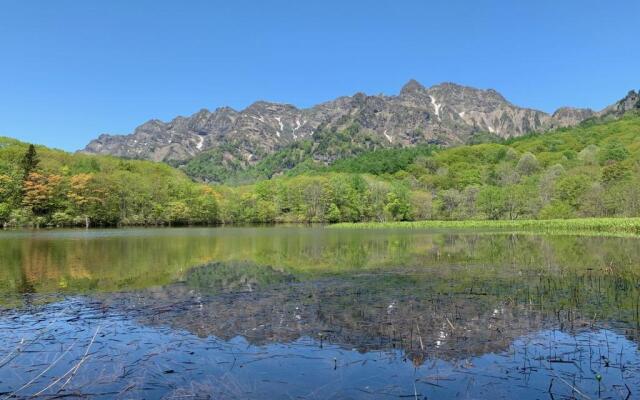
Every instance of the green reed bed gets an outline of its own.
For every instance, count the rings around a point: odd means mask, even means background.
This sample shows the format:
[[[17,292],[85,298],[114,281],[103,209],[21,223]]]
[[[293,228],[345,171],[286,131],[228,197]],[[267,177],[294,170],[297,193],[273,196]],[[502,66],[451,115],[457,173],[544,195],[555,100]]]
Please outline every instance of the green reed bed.
[[[512,231],[510,232],[527,231],[550,233],[570,233],[640,235],[640,218],[583,218],[578,219],[530,220],[479,220],[445,221],[430,220],[422,221],[382,222],[352,223],[340,223],[329,226],[333,229],[355,228],[366,229],[389,228],[424,229],[463,229]]]

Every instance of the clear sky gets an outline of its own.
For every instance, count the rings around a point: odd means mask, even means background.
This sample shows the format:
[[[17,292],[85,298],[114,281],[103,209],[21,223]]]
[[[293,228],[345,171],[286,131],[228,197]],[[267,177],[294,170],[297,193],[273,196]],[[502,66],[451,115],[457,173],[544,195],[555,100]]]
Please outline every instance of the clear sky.
[[[445,1],[407,0],[295,0],[171,1],[155,0],[0,0],[0,134],[68,150],[76,150],[101,133],[127,133],[150,118],[167,119],[225,105],[240,109],[260,99],[306,106],[355,92],[395,94],[408,79],[413,78],[428,86],[445,81],[498,90],[515,104],[551,111],[564,104],[599,109],[624,96],[629,89],[640,89],[640,0],[449,0]]]

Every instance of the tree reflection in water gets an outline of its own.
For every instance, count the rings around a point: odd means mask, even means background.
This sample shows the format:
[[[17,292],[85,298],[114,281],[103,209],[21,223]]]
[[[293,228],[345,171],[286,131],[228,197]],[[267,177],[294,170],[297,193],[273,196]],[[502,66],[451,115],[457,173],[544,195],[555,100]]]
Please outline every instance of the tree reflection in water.
[[[336,237],[313,231],[266,230],[251,237],[241,230],[224,237],[202,233],[179,239],[154,235],[92,239],[77,244],[43,239],[0,243],[0,251],[19,261],[4,268],[4,308],[0,316],[0,392],[20,398],[35,395],[118,398],[377,398],[381,397],[436,398],[631,398],[640,386],[638,244],[637,239],[443,234],[340,234]]]

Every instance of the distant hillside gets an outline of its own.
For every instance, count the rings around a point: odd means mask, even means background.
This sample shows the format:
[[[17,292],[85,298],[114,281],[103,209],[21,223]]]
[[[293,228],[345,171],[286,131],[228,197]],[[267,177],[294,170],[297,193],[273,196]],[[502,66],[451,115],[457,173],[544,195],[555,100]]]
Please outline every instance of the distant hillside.
[[[185,164],[179,166],[185,171],[187,175],[197,180],[208,182],[222,182],[230,184],[250,183],[284,174],[289,176],[318,170],[336,160],[343,159],[386,147],[377,136],[363,130],[357,125],[352,125],[341,131],[323,131],[314,133],[310,138],[294,142],[266,156],[254,164],[239,163],[237,150],[229,146],[205,152],[195,157]]]
[[[185,164],[179,165],[189,176],[197,180],[208,182],[223,182],[229,184],[250,183],[280,175],[291,176],[318,171],[392,173],[403,168],[418,155],[423,155],[444,146],[432,145],[422,145],[403,147],[399,145],[388,146],[376,136],[354,124],[342,131],[325,131],[314,133],[310,138],[294,142],[252,164],[237,163],[237,158],[229,155],[238,153],[231,147],[207,151],[195,157]],[[584,127],[615,121],[626,113],[640,112],[640,97],[634,92],[630,92],[628,96],[599,114],[592,116],[577,126]],[[506,143],[541,133],[533,133],[515,138],[503,138],[491,132],[479,132],[468,138],[466,145],[489,143]],[[556,128],[557,132],[565,132],[567,128]],[[544,134],[553,134],[553,130]],[[459,147],[464,144],[459,144],[452,147]]]
[[[261,223],[286,222],[343,222],[408,220],[529,219],[640,216],[640,114],[636,110],[589,120],[576,127],[504,140],[490,135],[481,137],[486,143],[445,148],[427,145],[408,148],[379,148],[366,131],[318,133],[315,141],[301,141],[269,156],[253,166],[222,177],[235,182],[237,186],[197,184],[182,172],[165,164],[82,154],[72,154],[40,147],[30,149],[28,145],[11,139],[0,139],[0,223],[8,226],[33,225],[39,226],[90,225]],[[186,169],[197,168],[198,164],[187,164]],[[336,158],[321,159],[327,153]]]
[[[181,172],[165,164],[146,161],[123,160],[114,157],[73,154],[40,146],[35,147],[37,161],[25,172],[24,159],[30,145],[12,139],[0,137],[0,226],[44,225],[140,225],[202,223],[213,223],[217,221],[218,208],[216,194],[211,188],[194,183]]]
[[[195,175],[208,181],[220,181],[227,174],[254,165],[273,153],[302,141],[317,143],[317,136],[348,131],[350,127],[358,126],[360,138],[350,138],[351,143],[358,147],[410,147],[423,144],[456,145],[472,142],[476,135],[490,134],[500,138],[518,137],[533,132],[541,132],[560,127],[573,126],[589,118],[622,113],[638,106],[638,94],[631,91],[626,98],[598,113],[591,110],[563,107],[551,114],[514,105],[493,89],[483,90],[447,82],[427,88],[412,80],[403,86],[398,95],[366,95],[362,93],[338,98],[307,109],[300,109],[290,105],[259,101],[240,111],[225,107],[211,111],[204,109],[188,117],[177,117],[168,122],[152,120],[141,125],[128,135],[102,135],[88,144],[84,150],[89,153],[106,154],[135,159],[144,159],[182,164],[199,156]],[[315,151],[314,158],[333,161],[337,154],[328,152]],[[359,142],[360,139],[372,140],[372,143]]]
[[[284,176],[235,189],[231,196],[243,193],[237,200],[238,213],[242,210],[244,220],[261,221],[260,210],[269,210],[272,220],[343,221],[440,219],[543,219],[640,215],[640,115],[635,111],[609,120],[595,119],[573,128],[562,128],[550,133],[529,135],[499,142],[436,149],[431,147],[375,150],[333,162],[328,166],[316,166],[307,170],[296,170],[300,164]]]
[[[633,111],[620,118],[609,121],[593,120],[572,128],[562,128],[550,133],[529,135],[494,143],[461,146],[434,151],[433,156],[419,157],[410,165],[392,174],[382,173],[390,180],[401,181],[414,190],[424,190],[432,194],[434,203],[433,216],[438,219],[499,218],[556,218],[610,216],[640,216],[640,111]],[[350,172],[380,174],[377,163],[367,161],[373,154],[366,153],[357,157],[336,162],[329,169]],[[402,153],[412,153],[411,149],[400,149],[393,157],[402,160]]]

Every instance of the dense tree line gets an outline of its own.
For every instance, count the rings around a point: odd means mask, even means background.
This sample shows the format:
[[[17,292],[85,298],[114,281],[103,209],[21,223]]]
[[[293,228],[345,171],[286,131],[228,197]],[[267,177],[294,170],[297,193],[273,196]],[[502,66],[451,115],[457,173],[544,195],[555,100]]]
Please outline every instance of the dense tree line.
[[[0,223],[11,226],[24,225],[141,225],[298,222],[340,222],[445,219],[536,219],[640,215],[640,116],[630,115],[619,120],[588,125],[505,141],[461,146],[447,149],[419,148],[364,151],[326,166],[316,165],[312,168],[242,186],[208,185],[193,182],[182,172],[165,164],[68,153],[30,146],[8,139],[0,139]]]
[[[630,216],[640,216],[640,117],[632,114],[616,121],[585,124],[579,127],[499,142],[493,138],[487,143],[436,150],[430,148],[388,149],[372,151],[337,161],[327,167],[289,177],[260,182],[254,185],[229,190],[222,198],[231,201],[221,206],[221,219],[227,222],[292,221],[372,221],[433,219],[448,220],[473,219],[537,219]]]
[[[0,223],[4,226],[79,226],[172,225],[295,222],[382,221],[392,219],[420,219],[428,216],[422,213],[423,193],[412,191],[403,184],[367,175],[334,173],[261,181],[254,185],[234,187],[228,186],[212,186],[193,182],[178,170],[164,164],[81,154],[70,154],[42,147],[38,148],[8,139],[0,139]]]
[[[66,153],[41,147],[28,146],[15,140],[0,138],[0,226],[30,226],[150,225],[163,224],[214,223],[218,221],[218,194],[210,187],[194,184],[180,172],[166,165],[152,162],[123,160],[115,158]]]
[[[419,160],[404,172],[395,175],[394,179],[401,179],[414,188],[426,189],[434,195],[434,217],[440,219],[524,219],[528,218],[537,219],[613,216],[640,216],[640,118],[632,115],[618,121],[589,125],[511,140],[507,142],[458,147],[438,152],[433,157]]]
[[[640,117],[632,114],[616,121],[585,124],[579,127],[504,141],[462,146],[435,151],[431,148],[388,149],[365,152],[357,156],[338,160],[329,166],[301,173],[297,176],[274,179],[239,188],[227,188],[221,202],[221,221],[228,222],[302,221],[306,222],[371,221],[434,219],[450,220],[469,219],[540,219],[590,217],[640,216]]]
[[[384,180],[370,176],[355,174],[327,173],[313,176],[301,175],[297,177],[262,181],[254,185],[242,187],[221,187],[220,220],[224,223],[305,222],[349,222],[421,219],[429,217],[429,197],[427,193],[412,190],[402,183]]]

